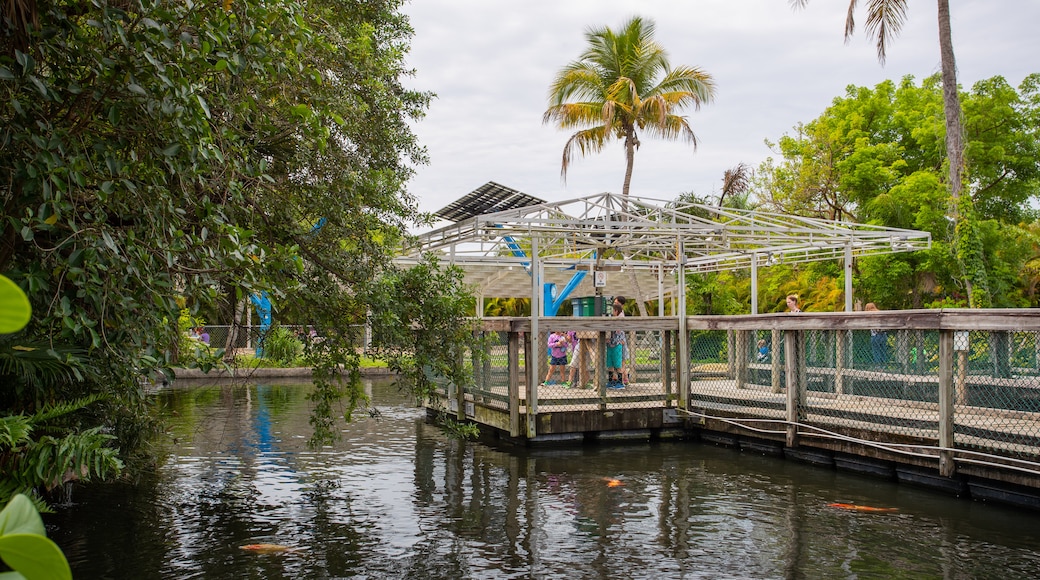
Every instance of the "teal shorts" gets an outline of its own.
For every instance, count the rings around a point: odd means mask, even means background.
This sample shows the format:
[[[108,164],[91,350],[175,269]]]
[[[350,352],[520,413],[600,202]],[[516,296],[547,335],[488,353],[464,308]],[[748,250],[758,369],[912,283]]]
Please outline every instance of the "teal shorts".
[[[608,346],[606,350],[605,366],[609,369],[618,369],[622,368],[623,356],[623,345],[620,344],[615,346]]]

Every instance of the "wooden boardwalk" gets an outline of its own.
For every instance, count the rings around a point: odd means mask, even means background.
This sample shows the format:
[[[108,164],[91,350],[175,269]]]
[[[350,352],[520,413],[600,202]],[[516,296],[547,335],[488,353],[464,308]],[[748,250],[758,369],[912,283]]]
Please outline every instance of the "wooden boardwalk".
[[[823,392],[808,390],[799,422],[826,430],[851,430],[939,442],[939,403],[896,398]],[[1020,458],[1040,458],[1040,413],[964,405],[955,405],[954,441],[958,446]],[[638,409],[676,409],[677,394],[663,391],[660,381],[647,380],[632,382],[623,390],[538,385],[537,413],[556,413]],[[689,407],[700,413],[730,419],[783,421],[787,419],[787,391],[773,392],[772,386],[751,384],[739,389],[734,379],[691,380]],[[504,384],[482,389],[471,389],[467,400],[504,412],[509,412],[508,388]],[[520,391],[520,414],[527,415],[526,385]],[[783,433],[783,426],[777,428],[777,433]]]

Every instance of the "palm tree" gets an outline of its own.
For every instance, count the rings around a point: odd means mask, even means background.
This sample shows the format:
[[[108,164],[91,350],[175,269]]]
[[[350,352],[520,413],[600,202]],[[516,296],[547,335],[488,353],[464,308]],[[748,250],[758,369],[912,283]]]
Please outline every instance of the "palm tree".
[[[634,17],[617,32],[608,27],[587,30],[588,47],[579,59],[567,65],[558,73],[549,89],[549,107],[544,114],[543,123],[555,122],[560,129],[579,129],[567,142],[563,152],[561,174],[564,180],[575,150],[583,154],[600,152],[611,139],[623,140],[627,163],[622,195],[627,198],[630,187],[635,151],[640,145],[639,132],[666,139],[680,138],[696,147],[697,139],[686,118],[675,113],[690,104],[696,109],[715,98],[715,86],[712,77],[698,68],[684,66],[670,67],[665,50],[653,40],[654,22]]]

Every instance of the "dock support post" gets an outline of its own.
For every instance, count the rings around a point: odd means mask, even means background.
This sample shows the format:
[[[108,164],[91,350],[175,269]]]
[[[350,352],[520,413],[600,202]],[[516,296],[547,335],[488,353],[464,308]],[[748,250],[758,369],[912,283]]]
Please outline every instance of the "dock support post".
[[[941,330],[939,340],[939,374],[938,378],[939,390],[938,396],[939,410],[938,446],[940,447],[939,460],[939,467],[940,475],[951,478],[955,472],[955,465],[953,457],[954,441],[954,394],[953,367],[954,342],[953,331],[947,330]]]

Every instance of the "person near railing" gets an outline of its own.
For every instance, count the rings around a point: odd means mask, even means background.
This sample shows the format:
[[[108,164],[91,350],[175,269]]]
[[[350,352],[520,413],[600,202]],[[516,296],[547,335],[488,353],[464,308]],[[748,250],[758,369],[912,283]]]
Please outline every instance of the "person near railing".
[[[871,337],[871,347],[872,359],[875,365],[883,365],[887,363],[888,359],[888,340],[887,333],[880,329],[870,329]],[[872,302],[865,304],[864,312],[879,312],[878,307]]]
[[[764,339],[759,339],[757,343],[757,349],[756,362],[763,363],[769,361],[769,347]]]
[[[569,342],[567,335],[560,331],[553,331],[548,338],[548,346],[550,350],[550,356],[549,369],[542,385],[547,386],[557,384],[551,380],[554,373],[559,375],[559,382],[566,385],[567,381],[567,368],[568,362],[567,355]]]
[[[611,332],[607,342],[605,366],[608,372],[608,381],[606,387],[610,389],[623,389],[628,381],[625,373],[624,362],[628,350],[626,332],[616,329]],[[624,317],[623,307],[626,300],[622,295],[614,298],[613,309],[613,317]]]
[[[799,305],[799,298],[797,294],[791,294],[786,297],[786,301],[787,307],[789,312],[794,313],[802,312]]]

